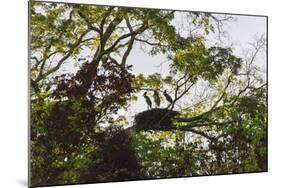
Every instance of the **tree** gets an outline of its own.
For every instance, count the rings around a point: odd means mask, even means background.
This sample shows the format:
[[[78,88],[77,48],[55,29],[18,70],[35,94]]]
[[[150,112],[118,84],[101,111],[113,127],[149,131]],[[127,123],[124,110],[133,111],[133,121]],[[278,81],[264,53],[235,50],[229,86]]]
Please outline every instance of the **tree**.
[[[31,45],[31,124],[31,157],[32,185],[46,185],[70,183],[95,182],[151,178],[260,171],[267,171],[267,99],[267,83],[262,74],[254,63],[258,54],[262,51],[265,44],[265,37],[261,38],[252,44],[253,50],[248,52],[245,58],[237,57],[232,48],[207,44],[204,38],[211,32],[222,36],[222,24],[232,18],[228,16],[220,16],[207,13],[186,12],[152,9],[110,7],[89,5],[31,2]],[[127,62],[128,57],[136,44],[144,45],[150,55],[165,54],[169,65],[169,75],[164,76],[157,73],[146,76],[142,74],[134,75],[132,71],[134,67]],[[136,114],[134,130],[124,128],[127,120],[121,117],[114,118],[120,109],[128,109],[133,99],[137,100],[136,94],[145,91],[158,93],[157,103],[166,96],[160,96],[165,90],[172,97],[170,102],[161,101],[158,108]],[[190,21],[187,35],[180,33],[173,22],[179,14]],[[73,73],[63,73],[63,67],[76,63]],[[186,141],[187,136],[192,139]],[[154,159],[160,160],[157,164]]]

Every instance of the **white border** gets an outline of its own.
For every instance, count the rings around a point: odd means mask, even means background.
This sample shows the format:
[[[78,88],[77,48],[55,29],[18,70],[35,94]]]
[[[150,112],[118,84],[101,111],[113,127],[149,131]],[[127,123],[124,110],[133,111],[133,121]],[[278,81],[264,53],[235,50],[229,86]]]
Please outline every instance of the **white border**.
[[[225,176],[202,177],[143,181],[99,184],[81,185],[74,187],[92,187],[105,188],[114,186],[115,188],[148,187],[152,186],[167,187],[206,187],[210,188],[215,187],[226,187],[230,188],[245,187],[279,187],[271,185],[280,185],[278,179],[280,172],[280,139],[281,129],[280,120],[278,116],[280,108],[280,86],[279,77],[281,69],[280,64],[280,6],[277,1],[253,0],[177,0],[170,1],[161,0],[138,0],[134,1],[122,0],[65,0],[62,2],[70,2],[126,6],[158,8],[190,10],[200,11],[221,12],[245,14],[269,15],[269,21],[269,108],[269,173],[248,174]],[[0,33],[1,40],[0,41],[1,48],[0,53],[0,107],[1,111],[0,120],[0,187],[26,187],[27,179],[27,71],[27,0],[7,0],[1,2],[0,11],[1,26]]]

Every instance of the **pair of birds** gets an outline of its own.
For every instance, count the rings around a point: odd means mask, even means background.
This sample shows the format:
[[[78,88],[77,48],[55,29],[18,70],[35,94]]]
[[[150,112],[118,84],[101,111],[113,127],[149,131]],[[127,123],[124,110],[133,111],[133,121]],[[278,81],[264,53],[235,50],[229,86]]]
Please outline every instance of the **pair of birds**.
[[[159,94],[155,89],[154,91],[153,98],[156,105],[158,108],[160,105],[160,101],[161,103],[160,99]],[[148,106],[148,110],[150,108],[152,108],[152,103],[151,99],[147,96],[147,92],[146,91],[143,95],[145,99]],[[172,97],[168,94],[166,90],[164,90],[163,94],[168,102],[171,103],[173,103],[173,101]]]

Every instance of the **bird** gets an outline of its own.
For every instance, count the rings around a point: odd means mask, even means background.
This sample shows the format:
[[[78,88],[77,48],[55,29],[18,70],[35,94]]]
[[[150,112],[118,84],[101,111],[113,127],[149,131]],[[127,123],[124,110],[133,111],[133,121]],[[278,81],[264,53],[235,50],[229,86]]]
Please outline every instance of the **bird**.
[[[163,93],[166,99],[169,103],[173,103],[173,101],[172,97],[168,94],[166,90],[165,89]]]
[[[158,92],[155,90],[154,89],[154,94],[153,95],[154,101],[157,107],[161,106],[160,105],[160,98]]]
[[[146,91],[143,95],[145,99],[148,106],[148,110],[150,108],[152,108],[152,103],[150,99],[147,95],[147,93]]]

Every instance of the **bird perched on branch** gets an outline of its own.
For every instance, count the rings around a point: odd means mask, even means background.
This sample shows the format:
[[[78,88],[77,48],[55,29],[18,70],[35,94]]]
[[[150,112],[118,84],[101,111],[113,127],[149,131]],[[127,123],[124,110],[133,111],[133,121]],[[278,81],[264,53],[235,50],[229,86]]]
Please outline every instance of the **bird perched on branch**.
[[[173,101],[172,97],[168,94],[166,90],[165,89],[163,93],[166,99],[169,103],[173,103]]]
[[[148,110],[150,108],[152,108],[152,103],[150,99],[147,95],[147,93],[146,91],[143,95],[145,99],[148,106]]]
[[[154,94],[153,95],[154,101],[157,107],[161,106],[160,105],[160,100],[159,93],[155,90],[154,89]]]

